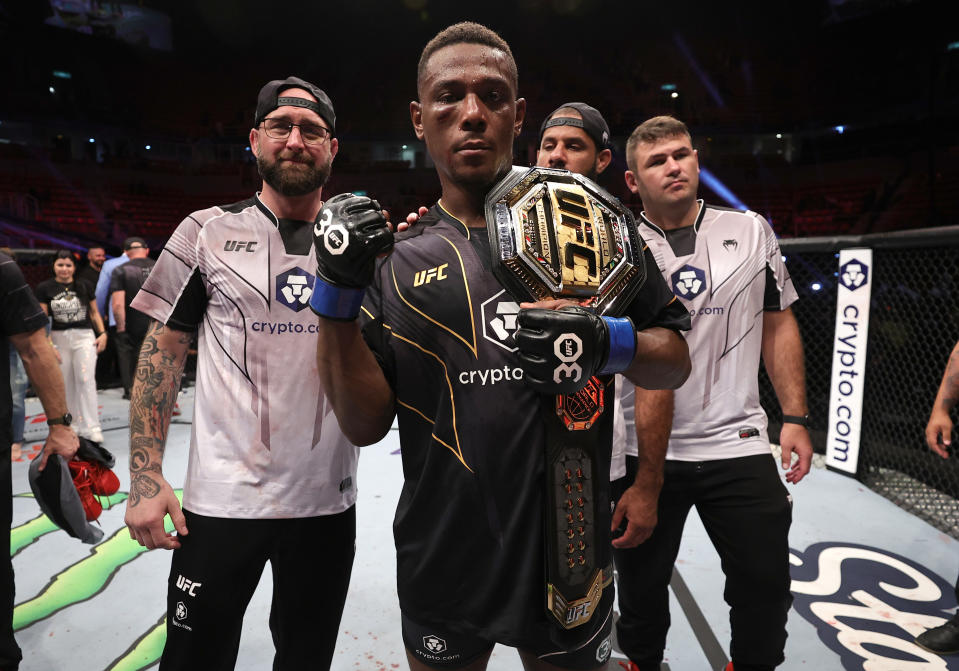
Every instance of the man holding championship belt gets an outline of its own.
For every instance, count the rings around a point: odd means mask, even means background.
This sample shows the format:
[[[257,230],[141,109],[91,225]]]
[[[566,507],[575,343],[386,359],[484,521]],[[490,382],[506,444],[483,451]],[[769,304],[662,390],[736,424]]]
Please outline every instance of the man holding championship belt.
[[[493,274],[484,203],[492,188],[511,171],[512,144],[522,127],[526,102],[517,98],[517,70],[508,45],[495,33],[478,24],[462,23],[443,30],[424,49],[418,69],[418,100],[410,104],[416,135],[425,141],[442,184],[442,198],[412,230],[393,238],[374,201],[346,194],[332,199],[323,207],[314,229],[319,274],[310,303],[319,316],[318,362],[322,384],[345,434],[358,446],[380,441],[398,416],[405,482],[394,523],[403,636],[411,669],[485,669],[495,642],[517,647],[526,670],[605,669],[609,654],[612,588],[603,591],[573,645],[564,644],[565,629],[551,621],[544,589],[545,466],[546,426],[540,413],[542,394],[577,393],[597,374],[601,391],[619,371],[650,387],[674,388],[689,375],[688,351],[676,330],[689,326],[687,313],[677,309],[664,282],[646,282],[623,309],[624,318],[606,319],[563,299],[520,306]],[[609,506],[599,506],[594,565],[608,564]],[[610,412],[597,417],[599,469],[609,469]],[[574,361],[553,346],[558,339],[579,341]],[[591,483],[594,501],[608,501],[607,483],[602,477]],[[555,383],[557,367],[576,364],[580,372]],[[375,257],[393,251],[378,264]]]

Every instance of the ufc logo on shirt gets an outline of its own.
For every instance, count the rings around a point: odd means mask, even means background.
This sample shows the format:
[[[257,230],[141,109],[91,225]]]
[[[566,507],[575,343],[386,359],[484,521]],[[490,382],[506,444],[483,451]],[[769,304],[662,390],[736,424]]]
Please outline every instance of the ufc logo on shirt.
[[[415,287],[430,283],[434,278],[438,281],[444,280],[448,277],[446,271],[449,263],[445,263],[440,266],[421,271],[415,272],[413,286]]]
[[[241,252],[239,251],[253,252],[257,244],[257,241],[244,241],[226,240],[224,247],[224,251],[232,251]]]

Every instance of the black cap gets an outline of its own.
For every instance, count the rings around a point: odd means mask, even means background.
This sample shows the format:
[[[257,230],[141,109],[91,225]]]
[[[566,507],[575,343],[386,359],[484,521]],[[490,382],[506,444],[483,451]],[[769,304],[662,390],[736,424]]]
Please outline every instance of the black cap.
[[[291,76],[283,80],[275,80],[268,83],[259,91],[254,121],[254,126],[258,126],[269,113],[281,106],[288,105],[303,107],[314,111],[328,124],[331,131],[335,132],[335,115],[331,101],[325,92],[316,86],[300,78]],[[291,88],[300,88],[305,90],[316,98],[316,102],[302,98],[280,96],[281,92]]]
[[[132,236],[125,239],[123,243],[123,250],[125,251],[133,248],[137,245],[146,249],[148,246],[144,238],[137,236]]]
[[[539,136],[540,142],[546,129],[554,126],[567,125],[581,128],[593,139],[598,151],[609,148],[609,128],[605,120],[598,110],[588,104],[580,102],[571,102],[563,104],[546,117],[541,127]],[[581,119],[559,116],[554,118],[554,114],[565,108],[573,109],[580,113]]]

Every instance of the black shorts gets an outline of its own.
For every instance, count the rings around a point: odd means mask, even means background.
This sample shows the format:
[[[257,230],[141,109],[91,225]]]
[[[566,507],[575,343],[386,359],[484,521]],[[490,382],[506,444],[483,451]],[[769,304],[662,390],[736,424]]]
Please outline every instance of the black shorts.
[[[402,634],[405,646],[416,659],[427,666],[438,669],[456,669],[463,668],[490,651],[496,642],[471,634],[462,633],[436,626],[419,624],[402,613]],[[602,619],[602,624],[593,637],[577,649],[568,651],[560,649],[550,638],[548,629],[551,625],[544,622],[539,634],[518,643],[515,647],[561,668],[582,671],[594,669],[602,665],[609,659],[611,647],[613,589],[607,588],[604,592],[600,608],[593,616]]]
[[[272,670],[330,669],[355,553],[355,507],[340,513],[306,518],[262,519],[233,519],[202,516],[183,509],[190,534],[178,537],[182,546],[173,552],[168,583],[166,640],[159,669],[201,669],[205,671],[231,671],[235,668],[244,614],[268,561],[272,567],[273,591],[269,623],[276,652]]]

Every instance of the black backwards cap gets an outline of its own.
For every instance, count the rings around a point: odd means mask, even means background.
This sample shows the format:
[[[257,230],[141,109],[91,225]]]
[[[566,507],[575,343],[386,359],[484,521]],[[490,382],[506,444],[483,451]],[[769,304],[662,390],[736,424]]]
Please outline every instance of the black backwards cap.
[[[137,245],[146,249],[148,246],[144,238],[137,236],[132,236],[125,239],[123,243],[123,249],[124,251],[132,249]]]
[[[260,91],[258,96],[254,122],[254,126],[258,126],[268,114],[281,106],[299,106],[314,111],[325,121],[329,124],[330,130],[335,132],[335,113],[330,99],[325,92],[316,86],[300,78],[291,76],[283,80],[273,80],[266,84]],[[290,88],[300,88],[305,90],[316,98],[316,102],[307,99],[295,97],[284,97],[279,94]]]
[[[582,128],[593,140],[599,152],[609,147],[609,128],[605,120],[598,110],[588,104],[580,102],[571,102],[563,104],[546,117],[541,127],[539,136],[540,142],[547,128],[556,126],[567,125]],[[581,119],[561,116],[553,118],[557,112],[565,108],[573,109],[580,113]]]

